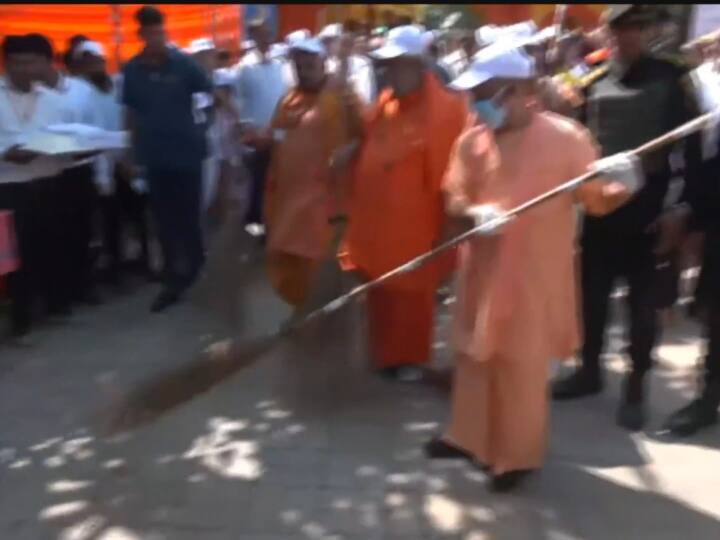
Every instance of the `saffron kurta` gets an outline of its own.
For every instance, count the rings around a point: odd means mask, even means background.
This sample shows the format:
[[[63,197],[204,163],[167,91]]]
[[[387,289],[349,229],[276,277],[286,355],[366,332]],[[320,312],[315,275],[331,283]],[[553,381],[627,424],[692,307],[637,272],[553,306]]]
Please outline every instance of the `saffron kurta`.
[[[574,259],[576,221],[575,204],[581,202],[590,214],[608,213],[627,199],[627,192],[617,184],[596,180],[528,211],[506,226],[498,237],[478,237],[461,246],[459,257],[459,286],[455,308],[453,341],[457,357],[451,424],[447,436],[449,441],[468,451],[498,474],[512,470],[535,469],[541,466],[546,445],[548,365],[552,359],[569,357],[580,345]],[[449,211],[459,216],[470,205],[490,203],[509,209],[583,173],[599,154],[587,131],[573,121],[548,112],[535,113],[531,125],[519,130],[498,134],[495,140],[488,129],[479,125],[465,132],[456,144],[445,181]]]
[[[398,99],[388,89],[382,93],[366,124],[364,141],[355,165],[349,200],[349,224],[346,238],[344,263],[346,268],[354,268],[367,279],[373,279],[430,249],[440,238],[444,222],[442,179],[453,142],[460,134],[467,119],[467,106],[464,96],[452,93],[441,86],[433,75],[427,73],[421,91]],[[377,368],[426,363],[430,358],[434,305],[434,293],[442,276],[450,270],[454,258],[452,254],[445,258],[397,278],[368,293],[368,309],[371,349]]]
[[[359,114],[356,122],[346,116],[347,110],[338,91],[326,89],[318,93],[309,93],[294,89],[279,104],[271,125],[273,129],[284,131],[283,137],[274,150],[268,176],[265,213],[268,227],[267,259],[271,283],[281,297],[292,306],[299,307],[305,302],[313,278],[321,260],[332,255],[330,251],[333,232],[329,219],[338,211],[339,205],[335,190],[335,180],[331,176],[329,161],[333,152],[358,134],[352,132],[352,125],[360,125]]]

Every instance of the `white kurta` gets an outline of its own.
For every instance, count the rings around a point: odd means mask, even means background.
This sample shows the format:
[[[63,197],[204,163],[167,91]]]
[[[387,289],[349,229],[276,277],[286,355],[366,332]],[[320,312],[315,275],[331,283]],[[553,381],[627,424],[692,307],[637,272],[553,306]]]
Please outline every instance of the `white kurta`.
[[[103,92],[95,88],[94,97],[95,101],[100,123],[99,127],[111,131],[118,131],[123,129],[122,108],[118,99],[118,91],[113,87],[109,92]],[[115,191],[115,175],[114,177],[115,166],[123,151],[110,150],[97,157],[95,164],[95,179],[96,185],[101,195],[112,195]]]
[[[76,77],[61,75],[57,87],[50,89],[60,95],[63,101],[64,111],[64,122],[71,123],[77,123],[95,126],[99,126],[100,122],[95,104],[94,96],[95,89],[90,83],[83,79]],[[89,158],[81,161],[70,160],[70,159],[65,160],[65,169],[72,168],[82,165],[94,163],[94,158]]]
[[[19,93],[4,79],[0,79],[0,155],[12,147],[22,143],[34,132],[50,125],[63,122],[64,118],[63,100],[58,94],[36,84],[29,93]],[[59,158],[48,156],[41,156],[23,165],[0,160],[0,183],[27,182],[35,179],[53,176],[61,172],[63,163]]]

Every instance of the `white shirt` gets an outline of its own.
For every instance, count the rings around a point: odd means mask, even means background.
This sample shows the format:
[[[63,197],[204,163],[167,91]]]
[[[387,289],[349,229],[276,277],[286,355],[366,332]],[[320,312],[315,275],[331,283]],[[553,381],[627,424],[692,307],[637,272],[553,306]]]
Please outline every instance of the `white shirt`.
[[[93,86],[88,82],[79,78],[60,74],[58,85],[51,89],[58,93],[63,98],[66,111],[64,121],[68,123],[78,123],[90,125],[99,126],[100,124],[95,106],[95,100],[93,95],[95,90]],[[66,160],[66,168],[71,168],[87,164],[93,162],[94,158],[89,158],[81,161],[73,160]]]
[[[349,82],[356,94],[364,104],[369,104],[373,103],[376,97],[376,86],[375,75],[372,62],[368,59],[358,55],[351,55],[348,60],[348,76]],[[339,67],[339,61],[335,57],[327,59],[326,66],[329,73],[335,73]]]
[[[29,93],[18,92],[4,79],[0,79],[0,154],[4,154],[11,147],[22,143],[31,134],[49,125],[63,122],[66,114],[62,98],[56,93],[40,85],[35,85]],[[32,180],[54,176],[61,172],[64,161],[58,158],[49,156],[38,156],[28,164],[20,165],[0,159],[0,183],[27,182]]]
[[[60,75],[60,79],[56,87],[51,89],[57,92],[64,98],[68,123],[80,123],[90,125],[97,125],[96,111],[93,106],[93,96],[95,89],[90,83],[80,78],[63,75]]]
[[[96,122],[95,126],[111,131],[118,131],[123,129],[122,107],[118,99],[118,91],[115,85],[106,93],[91,85],[92,90],[91,97],[91,102],[94,112],[93,117]],[[94,158],[94,181],[101,195],[109,195],[114,192],[115,184],[114,174],[115,164],[121,151],[107,151]]]
[[[289,89],[288,72],[286,63],[276,59],[261,60],[259,52],[253,51],[245,56],[237,66],[236,73],[235,89],[241,115],[243,119],[253,123],[256,127],[261,128],[269,126],[277,106]]]

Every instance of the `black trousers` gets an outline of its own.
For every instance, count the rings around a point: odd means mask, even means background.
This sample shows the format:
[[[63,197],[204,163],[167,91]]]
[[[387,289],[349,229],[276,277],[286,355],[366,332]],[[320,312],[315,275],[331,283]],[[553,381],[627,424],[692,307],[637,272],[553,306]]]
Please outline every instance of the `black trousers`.
[[[706,383],[720,385],[720,228],[713,227],[706,231],[701,275],[696,292],[695,300],[705,327],[705,332],[708,342],[704,365],[704,376]]]
[[[616,279],[622,277],[627,280],[629,287],[630,334],[630,354],[634,373],[642,375],[652,367],[652,351],[657,341],[659,330],[657,316],[659,305],[657,294],[658,288],[655,256],[653,252],[655,238],[651,235],[609,238],[605,236],[585,235],[582,242],[582,291],[584,326],[584,345],[582,351],[583,368],[599,374],[599,359],[604,347],[605,329],[607,325],[610,297]]]
[[[248,153],[245,159],[245,164],[251,176],[250,202],[246,219],[246,223],[251,224],[251,223],[264,224],[264,199],[266,180],[271,158],[271,150],[260,150]]]
[[[108,258],[108,273],[111,280],[118,280],[124,261],[123,241],[129,228],[136,237],[140,245],[140,253],[139,260],[132,262],[137,262],[141,270],[146,270],[150,269],[149,258],[149,231],[146,216],[147,196],[135,192],[126,180],[122,178],[120,174],[115,174],[115,192],[111,195],[101,196],[100,200],[103,244],[104,250]]]
[[[90,163],[65,170],[60,177],[56,195],[61,217],[57,226],[63,229],[58,233],[63,235],[66,257],[60,262],[59,273],[64,288],[72,302],[81,298],[94,284],[93,263],[90,247],[93,230],[93,220],[98,202],[98,196],[93,180],[94,170]]]
[[[18,250],[20,258],[20,268],[8,276],[8,291],[11,303],[10,320],[12,333],[21,334],[30,330],[33,317],[33,308],[36,300],[43,300],[49,305],[58,302],[57,274],[56,270],[57,258],[62,248],[56,244],[59,237],[53,225],[57,216],[54,212],[53,195],[57,187],[58,178],[44,178],[28,182],[0,184],[0,209],[13,211]]]
[[[704,379],[706,384],[720,385],[720,310],[716,305],[709,309],[707,315],[705,332],[708,340],[707,349],[704,361]]]
[[[148,169],[149,198],[150,208],[157,226],[157,233],[162,252],[164,264],[163,280],[166,287],[175,291],[180,292],[190,287],[198,276],[204,262],[204,252],[201,225],[201,207],[202,167],[200,162],[196,166],[179,171],[154,169]]]

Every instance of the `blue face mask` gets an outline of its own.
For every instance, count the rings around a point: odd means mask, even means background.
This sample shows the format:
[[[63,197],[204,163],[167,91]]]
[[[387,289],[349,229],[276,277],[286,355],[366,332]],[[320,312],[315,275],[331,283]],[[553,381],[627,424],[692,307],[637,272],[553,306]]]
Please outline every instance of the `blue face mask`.
[[[491,129],[495,130],[502,127],[506,119],[506,112],[505,108],[496,104],[491,98],[486,100],[478,100],[473,105],[474,110]]]

